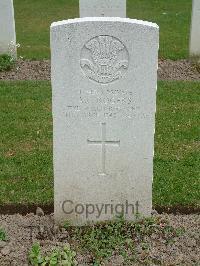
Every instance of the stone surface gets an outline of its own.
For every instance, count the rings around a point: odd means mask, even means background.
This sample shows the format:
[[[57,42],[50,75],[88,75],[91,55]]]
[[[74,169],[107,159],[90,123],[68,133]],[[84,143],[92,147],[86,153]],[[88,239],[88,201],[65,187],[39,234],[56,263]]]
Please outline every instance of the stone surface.
[[[190,45],[190,55],[193,56],[200,56],[200,0],[193,0],[192,18],[191,28]]]
[[[44,211],[39,207],[37,207],[36,211],[36,215],[39,216],[44,216]]]
[[[83,17],[121,17],[125,18],[126,16],[126,0],[79,0],[79,5],[80,15],[81,19]]]
[[[13,0],[1,0],[0,3],[0,54],[9,54],[16,58],[16,43],[15,24],[14,15]]]
[[[53,103],[54,158],[55,220],[60,223],[67,220],[74,225],[81,225],[89,221],[101,221],[111,219],[123,212],[127,220],[132,220],[137,211],[146,216],[150,215],[152,210],[152,186],[154,141],[155,119],[158,53],[158,26],[152,23],[135,20],[119,18],[85,18],[52,23],[51,29],[52,73]]]

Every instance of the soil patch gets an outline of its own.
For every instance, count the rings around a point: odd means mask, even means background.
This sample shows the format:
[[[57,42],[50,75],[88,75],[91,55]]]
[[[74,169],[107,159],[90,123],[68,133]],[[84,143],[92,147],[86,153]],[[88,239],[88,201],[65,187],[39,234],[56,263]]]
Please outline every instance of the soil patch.
[[[39,217],[33,214],[28,214],[24,216],[18,214],[14,215],[0,215],[0,227],[4,229],[9,240],[0,243],[0,266],[6,266],[10,265],[17,266],[28,266],[28,261],[27,256],[34,242],[39,242],[43,252],[51,252],[51,250],[70,243],[71,249],[76,250],[76,260],[80,266],[83,265],[94,265],[92,256],[82,252],[73,241],[71,237],[70,229],[55,228],[53,215],[48,215]],[[145,265],[141,262],[155,261],[155,264],[144,264],[148,265],[198,265],[200,258],[200,216],[196,215],[168,215],[164,214],[158,219],[168,220],[169,224],[170,225],[165,228],[170,231],[166,233],[170,234],[171,226],[177,230],[182,229],[182,233],[166,241],[166,239],[159,231],[150,235],[147,234],[141,242],[138,238],[134,251],[138,261],[132,265]],[[103,265],[107,266],[118,265],[127,265],[120,256],[113,254],[109,261],[105,261]],[[163,226],[161,223],[159,226]]]
[[[0,72],[0,80],[50,80],[50,60],[35,61],[27,60],[18,60],[16,65],[11,71]],[[181,60],[175,61],[167,59],[159,59],[158,76],[158,80],[177,80],[196,81],[200,81],[200,73],[193,63],[185,59]]]
[[[37,61],[23,60],[18,60],[14,68],[9,71],[0,72],[0,80],[50,80],[50,61],[48,60]]]
[[[199,70],[196,65],[191,62],[187,60],[181,60],[175,61],[167,59],[165,60],[159,60],[158,73],[158,79],[163,80],[176,80],[195,81],[200,81],[200,74]]]

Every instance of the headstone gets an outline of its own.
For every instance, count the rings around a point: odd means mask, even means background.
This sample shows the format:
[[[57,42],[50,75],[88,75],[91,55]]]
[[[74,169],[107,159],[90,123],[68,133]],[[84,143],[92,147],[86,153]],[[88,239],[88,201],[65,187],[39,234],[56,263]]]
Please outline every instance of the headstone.
[[[144,216],[150,215],[152,207],[152,186],[155,120],[158,53],[158,26],[152,23],[122,18],[107,18],[85,18],[56,22],[51,25],[52,76],[53,98],[54,164],[55,191],[54,198],[55,202],[54,209],[56,222],[69,221],[74,225],[82,225],[88,222],[110,220],[122,212],[127,220],[133,220],[137,211]]]
[[[190,45],[190,55],[193,56],[200,56],[200,0],[193,0],[192,18],[191,28]]]
[[[8,54],[15,58],[16,58],[16,43],[15,24],[14,15],[13,0],[0,0],[0,54]]]
[[[126,0],[79,0],[79,3],[80,17],[119,17],[126,17]]]

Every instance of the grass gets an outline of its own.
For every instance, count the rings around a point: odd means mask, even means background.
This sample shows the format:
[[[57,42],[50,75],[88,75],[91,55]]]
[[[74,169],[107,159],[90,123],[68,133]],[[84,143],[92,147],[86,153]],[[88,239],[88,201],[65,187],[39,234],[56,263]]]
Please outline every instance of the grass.
[[[78,0],[33,0],[35,1],[29,0],[15,0],[15,15],[16,23],[17,41],[20,45],[19,51],[19,55],[25,58],[37,59],[50,58],[50,45],[49,36],[50,24],[55,21],[71,18],[78,17]]]
[[[2,142],[0,146],[0,185],[1,189],[0,198],[0,204],[13,203],[31,203],[40,204],[53,202],[52,138],[51,94],[51,90],[50,83],[46,81],[35,82],[25,81],[20,82],[0,82],[0,104],[1,108],[0,113],[0,134]],[[153,203],[161,206],[190,205],[196,206],[199,202],[200,152],[199,130],[200,110],[199,104],[200,96],[199,92],[200,88],[200,82],[163,82],[158,83],[158,94],[156,124],[155,151],[154,172]]]
[[[51,100],[51,90],[48,82],[21,82],[11,83],[1,83],[0,89],[1,93],[1,98],[0,103],[1,109],[1,113],[0,117],[1,121],[0,133],[2,142],[0,154],[0,177],[1,187],[0,202],[4,203],[13,202],[47,202],[53,199],[52,156],[52,145],[51,141],[52,137]]]
[[[15,60],[10,56],[6,54],[2,54],[4,55],[0,55],[0,72],[2,71],[6,71],[11,70],[11,69],[15,64]]]
[[[200,175],[200,108],[199,104],[200,100],[200,82],[159,82],[159,87],[157,95],[157,105],[156,128],[155,149],[154,172],[154,191],[153,198],[154,204],[163,205],[170,205],[179,204],[183,205],[199,203]]]
[[[78,5],[78,0],[27,0],[15,0],[15,16],[16,22],[17,40],[21,46],[18,50],[18,54],[24,58],[39,59],[48,58],[50,57],[49,36],[49,27],[52,22],[65,19],[74,18],[79,16]],[[127,16],[131,18],[141,19],[156,22],[160,27],[160,57],[174,59],[187,58],[189,49],[189,39],[190,21],[192,0],[181,0],[177,1],[171,0],[127,0]]]
[[[0,241],[6,241],[7,239],[6,232],[4,231],[5,230],[0,227]]]

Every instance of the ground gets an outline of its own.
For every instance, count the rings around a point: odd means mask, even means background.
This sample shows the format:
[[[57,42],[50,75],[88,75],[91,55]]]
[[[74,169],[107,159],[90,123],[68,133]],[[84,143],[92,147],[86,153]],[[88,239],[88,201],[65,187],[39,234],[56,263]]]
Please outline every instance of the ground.
[[[1,138],[0,153],[0,265],[4,266],[13,265],[28,265],[31,256],[32,265],[38,265],[44,258],[43,254],[48,255],[47,260],[54,260],[64,256],[72,262],[67,265],[75,265],[75,261],[80,265],[138,265],[198,265],[200,258],[200,220],[199,215],[200,167],[200,143],[199,139],[200,99],[200,64],[197,58],[192,61],[188,59],[190,19],[191,15],[191,0],[176,1],[172,0],[127,0],[127,7],[128,17],[148,20],[158,23],[160,27],[160,49],[159,56],[157,102],[154,167],[153,205],[160,215],[155,210],[152,217],[146,220],[139,218],[135,223],[126,223],[122,219],[112,223],[73,229],[68,223],[59,228],[53,224],[53,182],[52,139],[51,89],[50,78],[50,66],[49,27],[51,22],[78,16],[78,0],[23,0],[14,0],[17,35],[17,42],[21,44],[18,53],[19,58],[12,70],[0,72],[0,134]],[[42,207],[46,214],[36,212],[38,206]],[[61,252],[57,251],[52,254],[54,248],[60,248]],[[40,246],[34,245],[38,241]],[[34,226],[31,232],[30,226]],[[75,257],[73,251],[77,252]],[[41,246],[41,255],[39,250]]]
[[[53,215],[44,216],[40,217],[33,214],[29,214],[23,217],[17,214],[12,216],[0,216],[0,223],[7,233],[7,240],[0,253],[0,265],[28,265],[28,255],[34,243],[40,243],[42,252],[49,256],[55,248],[63,249],[63,246],[70,246],[70,250],[75,250],[76,254],[75,259],[78,265],[104,265],[108,266],[117,265],[189,265],[197,265],[200,260],[200,251],[199,240],[200,242],[199,226],[200,220],[199,215],[191,215],[187,216],[181,215],[155,215],[150,220],[146,221],[129,224],[120,221],[115,224],[104,225],[87,228],[82,228],[75,229],[70,227],[60,228],[55,227],[53,220]],[[33,255],[37,252],[32,252]]]

